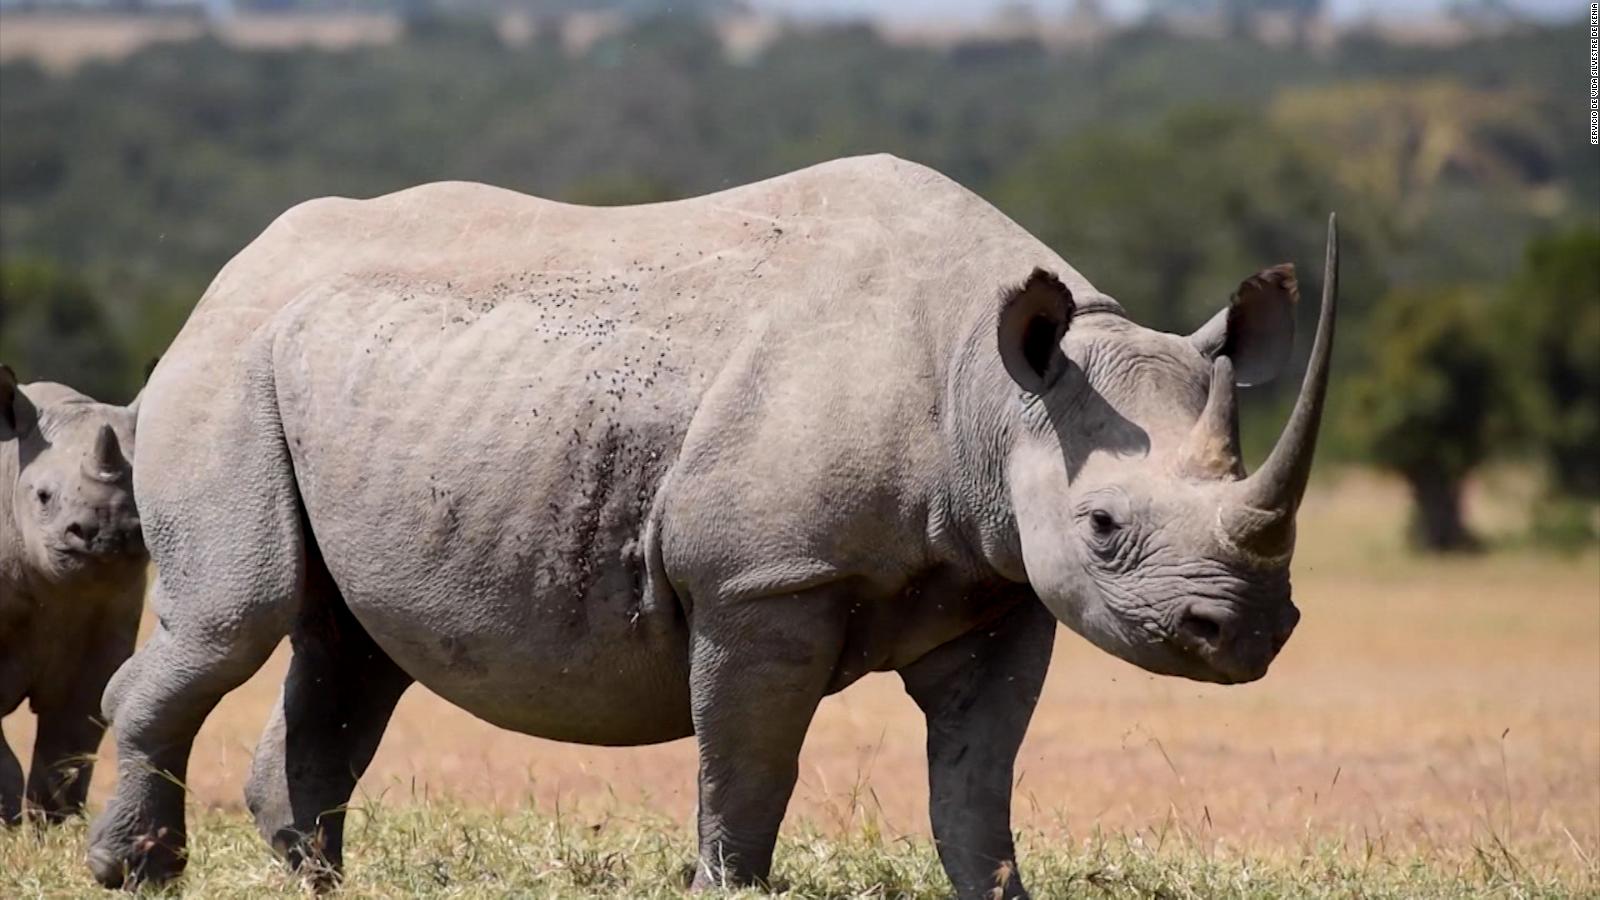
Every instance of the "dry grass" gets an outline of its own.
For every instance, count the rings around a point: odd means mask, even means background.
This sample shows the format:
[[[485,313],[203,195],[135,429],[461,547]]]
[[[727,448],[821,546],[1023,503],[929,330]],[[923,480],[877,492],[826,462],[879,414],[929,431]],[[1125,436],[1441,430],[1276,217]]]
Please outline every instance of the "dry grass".
[[[360,809],[350,826],[356,842],[341,897],[380,898],[677,898],[687,900],[686,882],[694,858],[687,833],[671,821],[648,815],[577,820],[523,811],[501,815],[437,801],[431,804]],[[1492,847],[1456,854],[1390,852],[1325,842],[1291,854],[1251,856],[1197,848],[1178,840],[1162,844],[1129,835],[1072,837],[1023,833],[1024,877],[1039,900],[1073,897],[1124,898],[1441,898],[1565,898],[1596,889],[1595,879],[1526,865]],[[948,885],[926,840],[892,838],[868,823],[842,834],[803,827],[789,829],[780,846],[771,887],[783,897],[877,900],[931,900],[948,897]],[[198,823],[189,873],[163,895],[211,900],[308,897],[305,887],[272,858],[242,814],[207,812]],[[81,865],[86,826],[79,822],[43,834],[28,828],[0,836],[0,893],[9,898],[69,898],[94,892]],[[752,899],[768,895],[750,890],[723,894]]]
[[[1600,554],[1555,558],[1514,548],[1480,558],[1419,560],[1400,550],[1401,498],[1392,484],[1353,473],[1316,491],[1305,508],[1296,581],[1305,620],[1271,675],[1254,686],[1223,688],[1147,676],[1103,655],[1064,631],[1043,700],[1019,763],[1018,820],[1040,858],[1024,857],[1030,876],[1080,894],[1101,878],[1110,893],[1131,896],[1416,895],[1571,895],[1600,888]],[[554,814],[576,829],[605,822],[589,864],[618,868],[626,896],[676,895],[663,874],[686,860],[695,761],[692,743],[623,750],[562,745],[498,731],[416,688],[404,701],[357,800],[381,825],[354,827],[350,847],[355,881],[378,895],[406,895],[433,853],[451,873],[435,892],[468,895],[506,891],[582,896],[556,851]],[[939,889],[926,843],[923,726],[894,676],[876,676],[825,703],[806,745],[785,872],[801,897],[855,895],[844,886],[879,885],[877,896],[921,896]],[[238,850],[211,884],[277,889],[264,849],[236,813],[250,754],[286,661],[281,652],[261,674],[226,700],[204,727],[189,780],[197,806],[224,811],[200,828],[196,872]],[[62,872],[29,849],[35,837],[0,836],[0,897],[10,867],[21,865],[23,894],[68,895],[87,886],[75,861]],[[1472,497],[1475,518],[1514,529],[1520,481],[1492,480]],[[20,712],[4,721],[12,745],[25,755],[32,738],[32,719]],[[492,844],[517,871],[489,872],[476,841]],[[827,879],[828,856],[859,881]],[[645,827],[618,822],[649,809]],[[668,861],[658,867],[629,841]],[[111,779],[102,776],[93,793],[103,799]],[[70,830],[45,845],[79,839]],[[889,870],[872,874],[874,853]]]

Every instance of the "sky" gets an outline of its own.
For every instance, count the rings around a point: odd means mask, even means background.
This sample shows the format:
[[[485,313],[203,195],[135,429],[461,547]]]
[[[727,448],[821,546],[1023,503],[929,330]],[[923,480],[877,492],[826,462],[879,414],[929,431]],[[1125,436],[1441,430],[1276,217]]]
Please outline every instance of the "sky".
[[[755,6],[794,14],[809,15],[867,16],[903,20],[926,18],[975,21],[987,18],[1008,0],[752,0]],[[1448,4],[1447,0],[1327,0],[1335,16],[1342,18],[1359,18],[1374,14],[1411,17],[1439,15]],[[1543,18],[1574,18],[1587,11],[1588,3],[1577,0],[1512,0],[1510,5],[1531,15]],[[1031,6],[1042,15],[1063,14],[1072,0],[1031,0]],[[1140,10],[1145,5],[1139,0],[1103,0],[1104,7],[1115,14]]]

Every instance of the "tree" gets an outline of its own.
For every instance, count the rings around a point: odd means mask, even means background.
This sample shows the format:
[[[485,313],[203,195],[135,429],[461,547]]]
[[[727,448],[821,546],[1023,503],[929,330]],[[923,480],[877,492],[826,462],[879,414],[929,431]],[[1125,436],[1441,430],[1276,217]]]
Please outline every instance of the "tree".
[[[1489,448],[1490,426],[1500,395],[1497,365],[1489,337],[1484,299],[1461,288],[1394,291],[1379,303],[1365,331],[1370,363],[1346,384],[1350,397],[1348,426],[1375,462],[1398,473],[1407,483],[1415,503],[1409,533],[1414,545],[1431,552],[1474,550],[1479,544],[1464,522],[1461,503],[1462,488],[1470,472],[1484,460]]]
[[[1548,465],[1552,490],[1562,497],[1591,502],[1600,499],[1600,229],[1586,226],[1534,240],[1527,248],[1523,268],[1512,282],[1505,302],[1502,331],[1508,342],[1508,368],[1514,374],[1519,428]]]
[[[1393,214],[1391,226],[1403,235],[1413,235],[1436,208],[1448,202],[1454,189],[1465,183],[1481,191],[1489,187],[1522,204],[1537,204],[1537,190],[1548,181],[1562,138],[1560,125],[1536,96],[1513,88],[1478,88],[1457,78],[1414,81],[1368,81],[1286,91],[1274,100],[1272,117],[1283,129],[1307,136],[1321,155],[1320,162],[1347,186],[1370,196]]]

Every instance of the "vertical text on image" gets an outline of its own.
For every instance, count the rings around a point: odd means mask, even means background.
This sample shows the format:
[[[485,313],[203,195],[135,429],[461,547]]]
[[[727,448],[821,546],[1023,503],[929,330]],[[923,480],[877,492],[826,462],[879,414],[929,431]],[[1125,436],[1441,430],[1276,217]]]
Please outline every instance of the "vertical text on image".
[[[1600,3],[1591,3],[1590,8],[1589,35],[1589,125],[1591,145],[1600,144]]]

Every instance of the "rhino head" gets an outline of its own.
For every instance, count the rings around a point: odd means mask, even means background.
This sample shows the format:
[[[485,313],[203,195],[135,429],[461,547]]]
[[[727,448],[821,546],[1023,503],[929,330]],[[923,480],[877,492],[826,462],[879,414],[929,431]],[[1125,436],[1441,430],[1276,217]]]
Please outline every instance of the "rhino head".
[[[1245,281],[1225,309],[1194,334],[1180,337],[1133,324],[1105,297],[1076,303],[1066,287],[1042,270],[1003,297],[998,318],[999,352],[1007,374],[1023,391],[1005,472],[1023,565],[1035,592],[1059,619],[1103,649],[1151,671],[1222,683],[1246,682],[1262,677],[1300,619],[1289,589],[1295,516],[1308,481],[1327,386],[1337,287],[1337,235],[1330,218],[1324,293],[1310,362],[1290,419],[1260,470],[1246,475],[1240,453],[1235,386],[1261,384],[1282,371],[1292,348],[1297,290],[1292,266],[1270,268]]]
[[[0,450],[14,448],[16,465],[0,467],[13,481],[0,487],[10,495],[0,508],[10,514],[5,529],[14,531],[28,572],[55,582],[113,565],[143,565],[144,545],[132,487],[133,434],[136,409],[101,404],[65,386],[51,383],[29,384],[25,393],[10,368],[0,364]]]

